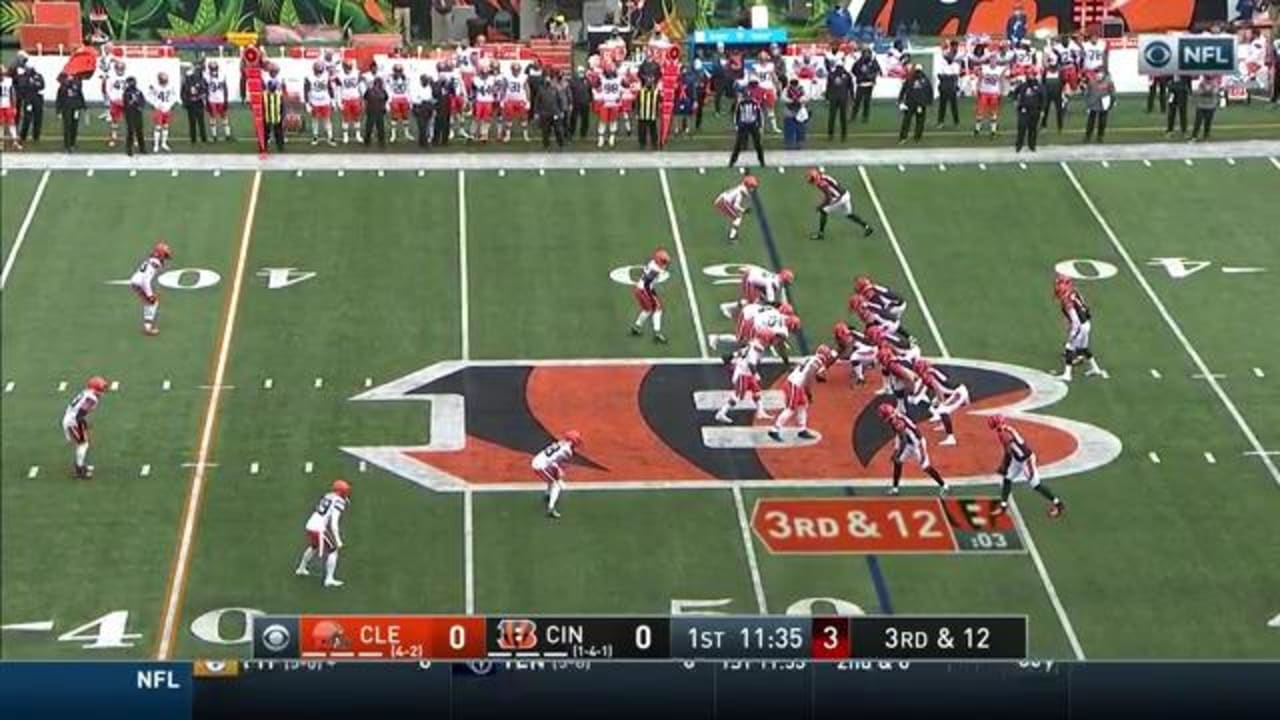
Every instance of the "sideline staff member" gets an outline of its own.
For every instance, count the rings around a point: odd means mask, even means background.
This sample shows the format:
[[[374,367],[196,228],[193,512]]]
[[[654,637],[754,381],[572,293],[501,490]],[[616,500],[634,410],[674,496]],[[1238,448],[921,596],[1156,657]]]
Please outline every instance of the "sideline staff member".
[[[734,109],[734,117],[737,130],[735,143],[729,163],[729,167],[735,166],[740,153],[750,138],[755,150],[760,166],[765,166],[765,162],[761,137],[761,130],[762,110],[757,97],[759,93],[759,86],[757,81],[753,79],[749,83],[746,91],[740,94]]]

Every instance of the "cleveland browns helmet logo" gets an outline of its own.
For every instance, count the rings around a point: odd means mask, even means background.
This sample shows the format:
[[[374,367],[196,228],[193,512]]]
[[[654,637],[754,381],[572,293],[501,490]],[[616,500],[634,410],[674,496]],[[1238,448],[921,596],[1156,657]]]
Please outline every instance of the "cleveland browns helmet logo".
[[[733,425],[719,425],[713,416],[731,390],[727,372],[713,360],[604,360],[440,362],[353,397],[358,401],[414,401],[426,403],[427,430],[424,444],[422,426],[406,429],[400,445],[344,447],[345,452],[434,491],[524,490],[542,487],[530,472],[530,458],[569,428],[579,428],[589,442],[567,469],[575,485],[641,488],[710,488],[732,483],[773,487],[887,483],[889,476],[892,433],[876,415],[878,383],[850,387],[843,370],[834,371],[829,382],[816,386],[808,423],[820,439],[779,443],[767,438],[768,425],[752,425],[750,409],[735,414]],[[970,390],[971,404],[954,414],[959,447],[938,448],[933,457],[954,484],[993,483],[1002,452],[986,427],[985,416],[998,412],[1012,419],[1037,452],[1042,478],[1082,473],[1109,463],[1121,453],[1121,440],[1108,431],[1086,423],[1032,412],[1060,401],[1068,392],[1067,384],[1042,371],[990,361],[947,359],[934,364]],[[765,408],[780,408],[785,371],[780,362],[761,366]],[[917,405],[911,412],[927,429],[927,408]]]

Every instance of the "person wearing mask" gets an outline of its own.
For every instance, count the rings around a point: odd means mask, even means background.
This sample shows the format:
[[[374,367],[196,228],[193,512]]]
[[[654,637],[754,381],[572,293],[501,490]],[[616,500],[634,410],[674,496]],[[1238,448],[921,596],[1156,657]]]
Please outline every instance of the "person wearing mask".
[[[765,161],[761,138],[761,125],[763,111],[759,102],[756,98],[759,84],[753,79],[748,84],[745,92],[740,93],[734,108],[734,116],[736,131],[735,143],[729,162],[729,167],[735,167],[741,151],[745,148],[749,139],[753,145],[760,165],[765,167]]]
[[[1017,133],[1015,147],[1015,152],[1021,152],[1025,145],[1032,153],[1037,151],[1038,132],[1044,115],[1045,87],[1034,73],[1025,77],[1021,83],[1015,87],[1014,96],[1017,118]]]
[[[652,79],[643,83],[641,88],[637,95],[636,105],[639,143],[641,149],[659,149],[658,125],[658,117],[661,100],[661,93],[656,84],[656,79]]]
[[[838,118],[840,129],[840,138],[842,142],[847,141],[847,123],[850,104],[853,88],[853,78],[841,62],[837,61],[828,61],[826,95],[828,105],[828,140],[834,140],[835,125]]]
[[[432,137],[432,119],[435,107],[432,82],[429,76],[423,72],[417,82],[410,90],[410,98],[417,131],[416,137],[419,147],[424,148],[429,147]]]
[[[1185,137],[1188,127],[1188,109],[1190,96],[1192,88],[1190,76],[1181,75],[1171,77],[1168,84],[1168,95],[1166,133],[1166,137],[1173,137],[1175,121],[1177,119],[1180,136]]]
[[[560,95],[552,89],[545,89],[534,98],[533,110],[536,120],[541,131],[543,149],[550,149],[552,136],[555,136],[558,147],[562,147],[564,140],[563,135],[560,129],[563,111],[560,105]]]
[[[952,41],[946,48],[941,57],[940,63],[937,69],[937,90],[939,105],[936,128],[940,129],[944,127],[946,116],[949,108],[951,117],[951,123],[953,127],[958,127],[959,123],[958,106],[959,84],[961,73],[961,66],[958,51],[958,43]]]
[[[83,91],[82,81],[76,76],[61,73],[58,77],[59,88],[56,97],[55,108],[62,120],[63,139],[64,149],[69,152],[76,150],[80,118],[86,106]]]
[[[869,122],[869,115],[875,83],[882,71],[879,64],[870,48],[865,48],[853,66],[852,73],[856,83],[856,92],[852,112],[855,117],[861,112],[861,119],[863,123]]]
[[[432,144],[437,147],[447,146],[449,138],[452,119],[451,115],[455,104],[454,95],[456,88],[452,79],[442,76],[434,82],[432,95],[435,99],[434,123],[432,137]]]
[[[809,116],[804,90],[801,86],[798,78],[792,77],[783,91],[784,145],[788,149],[800,149],[804,144],[806,139]]]
[[[206,105],[208,97],[208,85],[202,73],[192,65],[183,76],[180,92],[182,104],[188,121],[190,143],[195,144],[198,136],[200,143],[207,143]]]
[[[1104,142],[1108,117],[1115,100],[1115,86],[1104,67],[1087,80],[1085,95],[1085,103],[1088,114],[1085,139],[1085,143],[1093,141],[1096,130],[1098,144]]]
[[[1216,80],[1210,76],[1203,76],[1195,86],[1194,93],[1196,110],[1191,142],[1207,141],[1210,136],[1213,121],[1220,98],[1220,89]],[[1203,127],[1203,135],[1200,134]]]
[[[926,118],[934,99],[934,89],[922,66],[917,64],[912,67],[911,75],[904,81],[899,97],[899,105],[902,115],[899,137],[899,144],[905,144],[912,123],[914,123],[913,141],[917,142],[921,141]]]
[[[145,154],[145,147],[143,121],[143,113],[147,103],[147,98],[137,84],[136,78],[130,76],[126,80],[123,98],[124,108],[126,154],[133,157],[135,145],[139,154]]]
[[[268,73],[263,83],[263,115],[265,136],[266,142],[274,142],[276,152],[284,152],[285,139],[284,122],[284,107],[285,87],[283,79],[279,75],[279,67],[274,64],[269,64],[267,68]]]
[[[381,77],[375,76],[371,85],[364,93],[365,117],[363,140],[364,144],[367,148],[372,140],[372,133],[376,132],[379,149],[386,147],[386,118],[389,95]]]
[[[29,136],[33,142],[38,143],[41,138],[43,123],[45,78],[37,69],[31,66],[18,66],[16,83],[18,104],[20,115],[19,139],[24,144]]]
[[[592,93],[590,84],[586,77],[584,67],[578,66],[569,82],[571,101],[567,118],[567,128],[566,139],[571,141],[575,136],[584,140],[588,136]]]

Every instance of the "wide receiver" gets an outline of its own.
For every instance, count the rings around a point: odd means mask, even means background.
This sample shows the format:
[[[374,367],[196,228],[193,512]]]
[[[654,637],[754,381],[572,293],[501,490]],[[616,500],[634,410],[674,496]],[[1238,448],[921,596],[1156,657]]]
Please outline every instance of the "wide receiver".
[[[351,486],[346,480],[338,479],[333,481],[330,491],[319,500],[305,526],[307,538],[307,546],[304,550],[295,573],[300,576],[310,576],[310,564],[318,556],[324,564],[325,574],[323,583],[325,587],[341,587],[344,583],[335,577],[339,551],[344,545],[340,531],[340,519],[350,503]]]
[[[1055,294],[1060,304],[1060,308],[1067,322],[1067,335],[1063,355],[1063,371],[1056,377],[1065,381],[1072,381],[1072,370],[1074,365],[1084,361],[1088,363],[1087,376],[1099,376],[1105,379],[1109,376],[1099,365],[1090,348],[1090,341],[1092,313],[1087,303],[1068,277],[1059,275],[1055,282]]]
[[[736,243],[743,218],[750,209],[749,201],[750,193],[758,187],[759,183],[758,178],[753,175],[746,175],[740,183],[720,193],[714,201],[715,208],[729,220],[728,240]]]
[[[904,463],[909,460],[916,462],[923,471],[936,482],[940,489],[939,494],[944,497],[949,491],[949,487],[943,478],[931,464],[927,449],[927,441],[914,422],[904,414],[895,409],[894,405],[886,402],[881,404],[877,411],[880,417],[893,431],[895,435],[892,459],[893,473],[892,485],[889,491],[889,495],[897,495]]]
[[[1042,484],[1039,475],[1034,451],[1022,436],[1008,421],[1002,414],[989,416],[988,425],[995,432],[1005,451],[998,471],[1002,482],[1000,505],[994,512],[998,515],[1008,511],[1012,483],[1016,480],[1026,480],[1030,487],[1050,502],[1048,513],[1050,517],[1059,517],[1066,509],[1063,501]]]
[[[143,332],[150,337],[160,334],[157,326],[158,304],[159,300],[154,287],[157,276],[171,257],[170,247],[165,242],[156,242],[151,253],[139,266],[130,279],[129,283],[131,288],[139,297],[143,304]]]
[[[563,467],[573,456],[575,452],[583,443],[581,435],[577,430],[568,430],[563,438],[552,443],[535,455],[530,463],[535,474],[548,485],[545,496],[547,516],[554,519],[562,517],[557,508],[558,501],[564,489],[565,472]]]
[[[643,326],[651,317],[655,342],[665,344],[669,341],[662,332],[662,304],[657,292],[657,286],[670,263],[670,257],[665,249],[659,248],[653,254],[633,288],[633,295],[640,309],[636,319],[630,329],[631,335],[638,336],[643,335]]]
[[[807,181],[818,189],[822,197],[821,201],[817,208],[819,219],[818,231],[810,235],[811,239],[819,240],[824,238],[828,217],[831,212],[838,210],[848,219],[861,227],[865,237],[874,233],[874,228],[854,212],[851,193],[834,178],[824,173],[817,168],[811,168],[807,174]]]
[[[88,379],[84,389],[76,394],[65,409],[62,424],[65,438],[75,447],[74,456],[73,473],[76,478],[85,479],[93,478],[94,466],[86,464],[89,448],[89,431],[88,416],[98,405],[103,394],[107,393],[109,386],[108,380],[100,376],[95,376]]]

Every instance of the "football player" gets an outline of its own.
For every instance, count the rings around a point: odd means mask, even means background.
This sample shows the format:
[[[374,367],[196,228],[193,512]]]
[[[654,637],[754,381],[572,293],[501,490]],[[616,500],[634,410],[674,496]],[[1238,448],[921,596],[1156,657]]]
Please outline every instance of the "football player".
[[[535,474],[548,485],[545,496],[547,516],[554,519],[562,517],[557,508],[558,501],[564,489],[565,473],[563,465],[569,461],[583,442],[581,435],[577,430],[568,430],[562,439],[553,442],[533,457],[531,466]]]
[[[409,127],[412,106],[411,97],[411,83],[401,63],[395,63],[392,67],[392,72],[387,84],[390,101],[390,117],[391,121],[390,140],[393,144],[397,140],[398,132],[402,133],[405,141],[410,141],[414,139]]]
[[[362,101],[364,85],[360,72],[352,60],[347,59],[343,61],[337,80],[340,96],[340,104],[342,123],[342,144],[348,144],[353,129],[356,143],[362,143],[363,139],[360,124],[362,113]]]
[[[519,63],[513,63],[510,67],[509,76],[505,78],[502,84],[502,121],[503,143],[511,142],[512,133],[517,121],[521,123],[523,141],[529,142],[529,102],[525,74],[521,69]]]
[[[776,306],[784,301],[785,288],[794,281],[794,272],[787,268],[783,268],[777,274],[758,267],[751,267],[742,277],[740,288],[740,304],[745,304],[753,302],[763,302],[769,305]]]
[[[630,329],[631,335],[642,336],[644,323],[651,318],[655,342],[665,344],[669,341],[662,332],[662,304],[657,292],[657,286],[670,263],[670,257],[665,249],[660,248],[655,250],[651,259],[645,266],[643,271],[633,288],[633,295],[640,309],[636,319]]]
[[[776,111],[776,106],[778,97],[777,86],[777,78],[773,58],[768,51],[761,51],[757,59],[753,64],[750,77],[756,80],[759,93],[759,100],[763,113],[770,122],[771,130],[774,134],[780,134]]]
[[[756,176],[747,174],[742,181],[733,187],[725,190],[719,194],[714,202],[715,208],[729,220],[728,241],[736,242],[743,217],[750,209],[750,193],[758,188],[759,182]]]
[[[860,294],[853,293],[848,300],[848,309],[862,324],[867,331],[874,327],[880,327],[888,334],[899,334],[909,339],[910,334],[901,327],[900,320],[892,315],[883,308],[870,302]]]
[[[493,117],[496,98],[499,91],[498,83],[502,80],[494,76],[488,60],[480,60],[479,68],[471,84],[473,125],[472,132],[473,137],[484,143],[488,142],[489,130]]]
[[[15,84],[8,67],[0,67],[0,139],[0,148],[8,147],[10,141],[15,150],[22,149],[18,134],[17,117],[18,102]]]
[[[994,514],[1002,514],[1008,511],[1008,501],[1014,480],[1026,480],[1032,489],[1049,501],[1048,513],[1050,517],[1059,517],[1065,510],[1065,503],[1041,482],[1038,472],[1035,453],[1023,437],[1007,420],[1003,415],[996,414],[988,417],[988,426],[995,431],[1004,451],[1003,457],[998,471],[1002,482],[1000,503]]]
[[[864,333],[852,329],[846,322],[836,322],[833,327],[833,336],[838,357],[848,362],[852,370],[850,378],[852,384],[865,384],[865,370],[876,363],[876,345],[868,339]]]
[[[836,352],[825,344],[819,346],[814,355],[806,359],[789,373],[784,385],[785,401],[785,408],[777,417],[769,433],[769,437],[781,443],[783,426],[794,417],[799,428],[798,437],[807,440],[817,438],[807,427],[808,407],[812,400],[811,388],[814,381],[825,374],[826,370],[836,362]]]
[[[883,345],[887,345],[897,359],[910,364],[920,357],[920,350],[913,338],[903,332],[893,332],[885,325],[871,325],[866,329],[865,334],[868,340],[878,348]]]
[[[927,451],[927,441],[914,422],[904,414],[895,409],[891,403],[882,403],[877,410],[879,417],[895,432],[894,447],[892,458],[893,474],[892,485],[889,491],[889,495],[897,495],[904,463],[909,460],[916,462],[923,471],[938,484],[940,496],[945,496],[949,491],[949,486],[931,463]]]
[[[810,235],[811,239],[824,239],[829,214],[835,210],[840,210],[844,216],[861,227],[865,237],[870,235],[875,231],[869,224],[854,212],[851,193],[834,178],[815,168],[811,168],[807,175],[807,181],[818,189],[822,199],[817,208],[819,219],[818,231]]]
[[[930,404],[931,421],[940,421],[946,434],[943,440],[939,442],[939,446],[953,446],[957,444],[952,416],[955,411],[969,403],[970,397],[967,386],[962,383],[954,383],[947,374],[922,358],[916,358],[911,367],[920,381],[919,400],[928,399]]]
[[[990,54],[978,70],[977,81],[977,102],[975,108],[975,124],[973,133],[976,138],[980,133],[984,122],[989,123],[989,132],[991,139],[997,136],[1001,100],[1004,93],[1007,70],[1000,62],[995,54]]]
[[[869,276],[861,275],[855,279],[854,286],[855,291],[867,301],[872,308],[882,311],[886,314],[900,321],[906,309],[906,300],[886,286],[875,283]]]
[[[920,390],[920,380],[908,362],[896,356],[892,348],[886,342],[882,342],[877,346],[876,361],[880,369],[884,382],[884,388],[881,393],[891,395],[895,398],[897,411],[906,413],[908,399],[918,394]]]
[[[307,108],[312,118],[312,146],[319,145],[321,128],[323,124],[327,145],[336,147],[332,117],[333,95],[333,82],[324,62],[316,61],[313,65],[311,75],[307,77],[304,83],[304,97]]]
[[[120,60],[113,60],[111,64],[111,72],[103,78],[104,95],[108,104],[109,136],[108,145],[113,148],[118,140],[120,124],[124,115],[124,94],[126,87],[126,70],[125,63]]]
[[[62,423],[65,437],[74,447],[73,473],[76,478],[88,479],[93,477],[94,467],[87,464],[87,457],[90,446],[88,416],[98,405],[102,397],[109,389],[109,382],[101,376],[93,376],[87,381],[84,389],[75,395],[65,409]]]
[[[168,73],[160,72],[157,76],[157,83],[149,88],[148,99],[153,108],[153,152],[157,153],[163,149],[166,153],[171,151],[167,141],[169,136],[169,126],[172,109],[178,100],[178,89],[169,83]]]
[[[210,121],[210,131],[212,138],[216,141],[219,123],[222,127],[225,141],[232,141],[228,112],[228,86],[225,77],[221,75],[217,61],[211,60],[209,67],[208,92],[207,104]]]
[[[599,110],[597,133],[597,147],[601,148],[605,146],[606,131],[608,134],[608,144],[612,148],[615,144],[622,98],[622,80],[618,77],[615,66],[610,62],[606,62],[603,67],[603,74],[594,92],[594,99],[598,106]]]
[[[760,378],[755,365],[750,358],[754,355],[745,348],[732,355],[732,375],[733,393],[715,415],[716,421],[725,424],[731,424],[730,412],[749,399],[756,410],[754,417],[759,420],[768,420],[773,418],[766,411],[761,402],[761,393]]]
[[[1055,284],[1055,292],[1067,324],[1067,335],[1063,356],[1063,371],[1056,377],[1065,381],[1072,381],[1072,366],[1086,360],[1088,364],[1086,375],[1107,378],[1108,374],[1099,365],[1090,348],[1091,322],[1091,310],[1080,293],[1069,279],[1060,277]]]
[[[157,326],[158,304],[158,296],[154,287],[158,275],[171,257],[170,247],[165,242],[157,242],[153,247],[151,254],[141,263],[130,279],[129,283],[131,288],[141,299],[143,306],[143,332],[150,337],[160,334]]]
[[[1092,79],[1105,70],[1108,64],[1108,46],[1104,39],[1089,34],[1082,46],[1081,63],[1085,78]]]
[[[341,587],[344,583],[335,576],[339,553],[344,544],[340,531],[340,519],[350,503],[351,486],[345,479],[335,479],[331,486],[331,490],[320,499],[305,525],[307,543],[295,572],[299,576],[310,576],[310,565],[315,558],[320,558],[324,565],[325,575],[323,583],[324,587]]]

